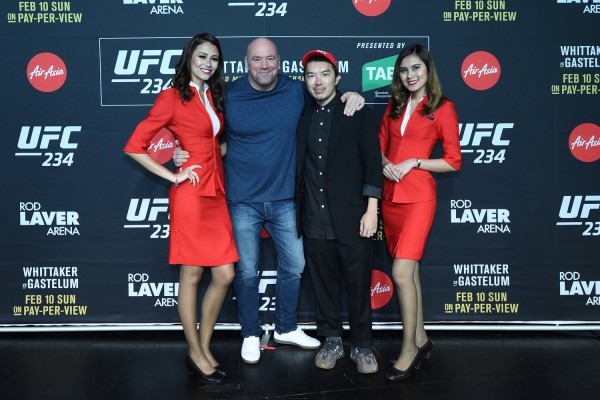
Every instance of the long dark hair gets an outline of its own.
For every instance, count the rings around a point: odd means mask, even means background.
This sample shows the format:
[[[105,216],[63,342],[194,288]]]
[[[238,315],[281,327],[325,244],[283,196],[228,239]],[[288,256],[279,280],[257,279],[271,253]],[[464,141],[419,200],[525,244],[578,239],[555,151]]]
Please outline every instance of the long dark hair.
[[[411,92],[402,85],[400,74],[400,66],[404,58],[414,54],[422,60],[426,67],[428,74],[425,89],[428,100],[420,114],[424,115],[428,115],[440,108],[447,99],[442,93],[442,88],[432,55],[425,47],[419,44],[415,44],[405,47],[396,59],[391,87],[392,100],[391,98],[391,110],[389,117],[393,119],[397,119],[405,108]]]
[[[176,66],[176,72],[171,82],[171,86],[177,89],[183,102],[188,101],[195,95],[190,88],[189,84],[191,80],[191,61],[193,53],[197,46],[207,42],[212,44],[218,49],[219,55],[218,67],[213,75],[206,82],[208,85],[211,93],[214,106],[217,112],[224,113],[224,81],[223,74],[224,66],[223,55],[219,41],[215,36],[207,33],[200,33],[191,38],[191,39],[184,48],[180,59]]]

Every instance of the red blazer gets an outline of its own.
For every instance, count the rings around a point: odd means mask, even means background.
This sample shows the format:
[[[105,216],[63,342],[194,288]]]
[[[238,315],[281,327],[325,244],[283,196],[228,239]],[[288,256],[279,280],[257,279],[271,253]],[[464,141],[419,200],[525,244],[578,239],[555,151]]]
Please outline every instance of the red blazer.
[[[145,153],[153,136],[164,127],[168,128],[179,142],[182,148],[189,152],[190,158],[181,168],[195,164],[203,166],[194,170],[200,178],[195,187],[187,180],[179,185],[177,189],[188,193],[203,196],[215,196],[217,187],[224,193],[224,170],[219,140],[223,130],[224,120],[222,114],[216,113],[221,127],[216,137],[213,133],[213,124],[205,107],[200,101],[197,91],[193,88],[194,96],[183,104],[176,88],[170,88],[161,92],[144,120],[140,122],[126,144],[124,151],[131,153]],[[212,106],[212,97],[209,90],[207,96]]]
[[[404,136],[401,135],[400,129],[404,115],[404,111],[396,120],[388,118],[391,108],[391,101],[388,105],[381,121],[379,131],[381,150],[387,159],[396,164],[411,158],[429,159],[435,144],[439,139],[442,143],[443,155],[442,159],[459,171],[461,164],[461,157],[458,120],[453,102],[445,101],[442,106],[432,114],[423,117],[420,112],[428,98],[424,98],[410,117],[405,130]],[[410,203],[434,200],[436,196],[436,183],[430,172],[420,169],[414,168],[398,183],[385,178],[382,199],[398,203]]]

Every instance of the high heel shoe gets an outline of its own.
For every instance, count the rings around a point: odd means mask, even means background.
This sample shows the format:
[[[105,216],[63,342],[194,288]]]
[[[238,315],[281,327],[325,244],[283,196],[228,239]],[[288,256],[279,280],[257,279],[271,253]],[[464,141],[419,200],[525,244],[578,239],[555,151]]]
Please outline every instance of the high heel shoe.
[[[431,338],[427,338],[427,340],[425,344],[419,348],[419,351],[423,354],[424,358],[428,360],[431,358],[432,354],[433,345],[431,340],[429,339]]]
[[[432,355],[432,350],[433,346],[432,342],[428,336],[426,343],[423,346],[419,347],[419,350],[423,355],[426,360],[430,359]],[[396,354],[396,355],[389,359],[390,364],[395,364],[400,354]]]
[[[224,378],[229,374],[219,365],[218,365],[214,367],[217,373]]]
[[[396,380],[401,380],[410,377],[415,369],[419,369],[421,360],[423,354],[418,350],[415,357],[410,365],[405,371],[397,369],[393,365],[390,369],[386,374],[386,378],[393,381]]]
[[[203,373],[200,369],[194,362],[191,358],[189,354],[187,354],[185,360],[187,367],[189,372],[194,375],[196,379],[200,382],[208,384],[219,384],[223,382],[225,377],[215,370],[215,372],[208,374]]]

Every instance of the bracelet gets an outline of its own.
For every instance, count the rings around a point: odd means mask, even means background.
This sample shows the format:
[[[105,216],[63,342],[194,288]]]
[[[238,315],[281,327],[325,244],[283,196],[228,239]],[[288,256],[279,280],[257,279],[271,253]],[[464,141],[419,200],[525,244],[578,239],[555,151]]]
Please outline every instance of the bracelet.
[[[416,160],[417,162],[417,168],[420,168],[421,166],[421,160],[417,158]]]
[[[178,181],[177,174],[175,174],[175,180],[174,184],[177,188],[178,185]]]

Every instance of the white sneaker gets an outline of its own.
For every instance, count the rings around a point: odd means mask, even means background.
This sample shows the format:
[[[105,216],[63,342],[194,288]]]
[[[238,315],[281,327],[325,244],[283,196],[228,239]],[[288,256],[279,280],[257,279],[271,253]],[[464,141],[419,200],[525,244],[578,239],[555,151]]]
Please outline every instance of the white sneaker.
[[[320,341],[307,335],[299,327],[295,330],[284,334],[279,334],[275,331],[274,337],[274,341],[281,344],[285,344],[294,345],[300,347],[304,349],[316,349],[321,345]]]
[[[255,364],[259,362],[260,356],[260,339],[256,336],[252,336],[244,338],[241,351],[241,357],[243,361],[249,364]]]

